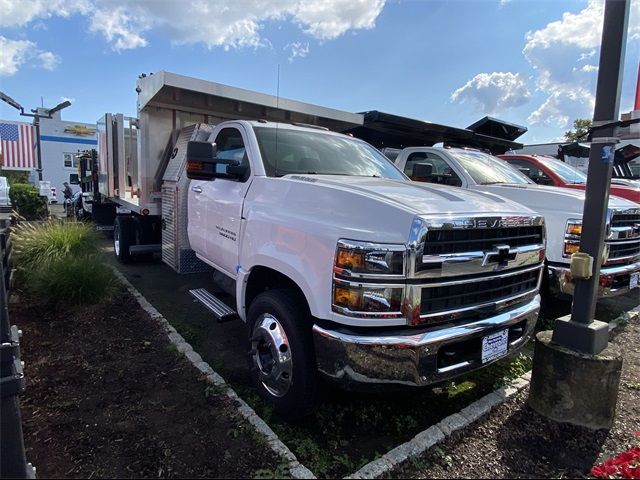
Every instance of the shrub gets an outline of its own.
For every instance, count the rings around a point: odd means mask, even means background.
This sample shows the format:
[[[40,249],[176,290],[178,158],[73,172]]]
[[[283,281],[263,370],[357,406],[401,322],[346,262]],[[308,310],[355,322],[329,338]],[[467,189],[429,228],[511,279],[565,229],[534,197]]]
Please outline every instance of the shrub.
[[[27,288],[40,299],[48,303],[69,305],[92,304],[110,297],[116,288],[117,282],[113,271],[96,256],[84,255],[71,257],[62,257],[53,261],[47,266],[31,271],[26,278]]]
[[[13,207],[17,212],[21,216],[28,220],[35,220],[45,218],[48,214],[48,209],[46,199],[40,196],[37,188],[31,184],[25,183],[16,183],[11,186],[10,192],[10,199]]]
[[[19,171],[4,170],[0,170],[0,176],[6,177],[9,184],[11,187],[15,184],[25,184],[29,183],[29,172]]]
[[[80,222],[71,222],[50,221],[41,223],[20,223],[12,232],[15,258],[21,270],[28,271],[46,266],[59,259],[93,254],[97,251],[96,247],[98,239],[97,233],[90,225]]]

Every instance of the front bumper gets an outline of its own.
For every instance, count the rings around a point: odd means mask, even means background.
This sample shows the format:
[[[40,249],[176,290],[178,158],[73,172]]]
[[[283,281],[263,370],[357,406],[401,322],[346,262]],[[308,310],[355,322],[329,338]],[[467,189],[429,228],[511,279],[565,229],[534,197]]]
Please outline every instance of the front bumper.
[[[603,266],[600,271],[600,277],[598,291],[598,298],[606,298],[624,294],[630,291],[630,279],[632,274],[640,271],[640,263],[620,266]],[[551,293],[573,295],[575,287],[569,267],[548,265],[549,284]]]
[[[404,330],[393,333],[357,333],[341,327],[333,329],[316,324],[312,327],[319,371],[344,388],[360,389],[372,386],[422,386],[446,380],[488,364],[481,362],[482,337],[509,328],[509,355],[522,347],[532,335],[537,320],[540,307],[540,298],[538,294],[534,299],[509,311],[500,313],[492,317],[458,325],[446,325],[429,328]]]

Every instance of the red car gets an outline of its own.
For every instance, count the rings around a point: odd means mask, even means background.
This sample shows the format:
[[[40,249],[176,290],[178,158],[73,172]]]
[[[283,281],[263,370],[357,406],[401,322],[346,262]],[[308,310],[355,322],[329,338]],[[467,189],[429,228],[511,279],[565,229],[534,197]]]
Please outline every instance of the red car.
[[[508,154],[498,156],[525,174],[536,183],[541,184],[582,190],[586,190],[587,175],[583,172],[568,164],[554,158],[545,156],[529,155]],[[636,203],[640,203],[640,188],[611,184],[610,193]]]

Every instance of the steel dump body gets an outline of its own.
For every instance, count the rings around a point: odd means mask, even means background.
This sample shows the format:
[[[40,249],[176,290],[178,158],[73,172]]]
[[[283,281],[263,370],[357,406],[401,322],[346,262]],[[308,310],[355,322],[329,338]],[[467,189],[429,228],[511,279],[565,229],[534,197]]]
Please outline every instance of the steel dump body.
[[[337,131],[345,131],[361,125],[363,121],[362,115],[337,110],[290,100],[162,71],[138,79],[136,91],[138,92],[137,119],[117,114],[107,114],[98,121],[100,168],[100,191],[110,200],[138,214],[146,209],[150,215],[161,215],[162,181],[180,131],[187,126],[201,123],[214,125],[226,120],[241,119],[260,119],[322,126]]]

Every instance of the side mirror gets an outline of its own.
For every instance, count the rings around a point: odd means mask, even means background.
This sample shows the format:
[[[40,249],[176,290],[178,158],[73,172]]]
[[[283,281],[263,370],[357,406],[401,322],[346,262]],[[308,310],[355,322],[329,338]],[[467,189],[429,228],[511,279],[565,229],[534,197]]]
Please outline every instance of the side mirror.
[[[78,185],[80,184],[79,179],[79,175],[77,174],[70,174],[69,179],[69,184],[74,185]]]
[[[187,147],[187,160],[186,165],[188,179],[205,180],[211,180],[215,178],[216,174],[216,163],[215,159],[216,149],[215,144],[207,142],[189,141]]]

